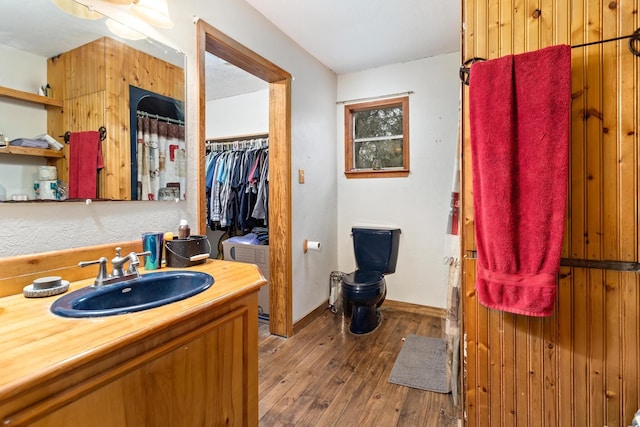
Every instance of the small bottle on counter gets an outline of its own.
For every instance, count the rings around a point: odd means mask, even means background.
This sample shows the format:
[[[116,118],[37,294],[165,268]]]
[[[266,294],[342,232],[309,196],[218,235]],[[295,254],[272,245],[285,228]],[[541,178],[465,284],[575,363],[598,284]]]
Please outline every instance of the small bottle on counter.
[[[189,238],[190,234],[190,228],[187,222],[187,220],[183,219],[181,221],[180,219],[180,224],[178,230],[178,238],[181,239],[185,239]]]

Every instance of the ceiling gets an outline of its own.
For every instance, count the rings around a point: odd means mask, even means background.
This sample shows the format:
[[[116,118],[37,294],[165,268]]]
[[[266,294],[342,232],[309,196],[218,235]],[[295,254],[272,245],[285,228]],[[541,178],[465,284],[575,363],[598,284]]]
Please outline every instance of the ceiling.
[[[400,63],[457,51],[459,50],[460,27],[460,2],[451,0],[245,0],[304,49],[337,74],[351,73],[396,63]]]
[[[400,63],[458,51],[460,32],[460,2],[448,0],[248,0],[244,0],[314,57],[337,74],[356,72],[391,64]],[[207,99],[211,100],[266,89],[266,83],[212,55],[207,55]],[[223,86],[214,82],[224,82]]]
[[[337,74],[350,73],[457,51],[459,47],[460,20],[459,2],[449,0],[244,0],[314,57]],[[75,18],[62,12],[48,0],[23,0],[19,1],[0,1],[0,16],[6,17],[0,30],[0,43],[45,57],[53,56],[108,33],[103,20],[92,21]],[[217,99],[266,89],[266,83],[243,71],[208,54],[206,63],[207,85],[207,99]],[[152,41],[139,41],[135,47],[167,60],[168,49]],[[179,56],[171,62],[185,63]],[[155,49],[162,52],[148,52]]]

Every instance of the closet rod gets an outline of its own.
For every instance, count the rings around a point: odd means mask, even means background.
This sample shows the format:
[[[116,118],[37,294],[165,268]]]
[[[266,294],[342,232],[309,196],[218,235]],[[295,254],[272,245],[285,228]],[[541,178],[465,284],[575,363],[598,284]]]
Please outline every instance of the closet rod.
[[[210,138],[206,139],[206,143],[217,143],[230,142],[247,140],[254,139],[268,138],[270,134],[266,133],[260,134],[249,134],[223,138]]]
[[[255,139],[238,140],[234,141],[216,142],[206,142],[206,149],[213,149],[217,151],[237,150],[258,149],[268,148],[268,138],[253,138]]]
[[[572,49],[576,48],[580,48],[588,46],[626,39],[629,38],[628,47],[629,51],[634,55],[640,57],[640,51],[634,47],[634,41],[640,41],[640,28],[638,28],[632,34],[608,39],[595,41],[571,46]],[[485,58],[477,57],[473,57],[462,64],[459,70],[459,76],[461,80],[465,85],[469,86],[470,66],[476,62],[485,61]]]
[[[152,118],[157,120],[168,121],[166,122],[182,125],[184,125],[184,121],[182,120],[172,118],[151,113],[145,112],[146,111],[137,110],[136,112],[138,116]]]

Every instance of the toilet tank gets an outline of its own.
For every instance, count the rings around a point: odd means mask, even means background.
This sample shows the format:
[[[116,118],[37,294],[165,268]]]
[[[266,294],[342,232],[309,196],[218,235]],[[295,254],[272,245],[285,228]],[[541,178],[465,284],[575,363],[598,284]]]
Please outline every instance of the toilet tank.
[[[379,271],[385,274],[390,274],[395,272],[399,246],[399,239],[401,231],[399,228],[367,227],[352,227],[352,234],[356,264],[359,270]]]

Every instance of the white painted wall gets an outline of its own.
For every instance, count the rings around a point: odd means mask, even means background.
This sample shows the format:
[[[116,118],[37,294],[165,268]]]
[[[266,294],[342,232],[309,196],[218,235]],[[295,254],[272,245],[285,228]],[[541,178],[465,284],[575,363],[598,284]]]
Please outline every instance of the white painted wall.
[[[269,129],[269,96],[268,89],[265,90],[206,102],[206,139],[215,138],[268,133]]]
[[[46,83],[47,77],[47,59],[5,46],[0,45],[0,56],[3,64],[0,68],[0,85],[11,88],[37,94],[40,86]],[[46,133],[47,121],[47,113],[43,106],[16,100],[5,99],[0,102],[0,132],[10,140],[22,137],[30,138]],[[27,194],[30,199],[35,199],[33,185],[38,176],[38,166],[46,164],[46,159],[37,157],[15,156],[2,155],[0,159],[0,184],[5,188],[8,199],[13,194]]]
[[[292,144],[293,192],[292,196],[293,290],[293,321],[298,320],[320,305],[328,297],[328,275],[337,262],[337,251],[336,130],[335,99],[337,80],[336,75],[304,51],[245,2],[234,0],[182,0],[169,2],[170,12],[176,27],[169,30],[153,30],[137,24],[137,29],[183,51],[187,56],[187,103],[186,114],[188,163],[194,165],[196,160],[196,129],[198,125],[197,105],[199,101],[196,70],[196,28],[192,17],[198,16],[224,33],[294,75],[292,99]],[[49,203],[44,210],[41,205],[3,204],[0,208],[0,237],[4,243],[0,247],[0,256],[24,254],[136,239],[146,230],[175,230],[181,217],[195,225],[196,211],[196,176],[191,172],[188,176],[187,201],[178,203],[168,202],[103,202],[86,205],[82,203]],[[324,248],[322,252],[303,254],[302,243],[305,238],[322,241]],[[96,0],[82,1],[93,4],[97,11],[105,11],[112,5]],[[297,184],[297,171],[305,168],[307,179],[305,184]]]
[[[458,103],[460,82],[458,76],[459,52],[435,57],[338,76],[338,101],[382,96],[411,91],[409,108],[410,124],[410,175],[404,178],[347,179],[344,174],[344,137],[343,133],[344,105],[336,106],[338,151],[337,159],[338,203],[338,264],[341,271],[350,272],[356,268],[350,231],[353,225],[393,225],[402,229],[396,274],[386,276],[388,299],[436,307],[446,307],[446,270],[442,261],[445,254],[446,230],[456,152],[458,127]]]

